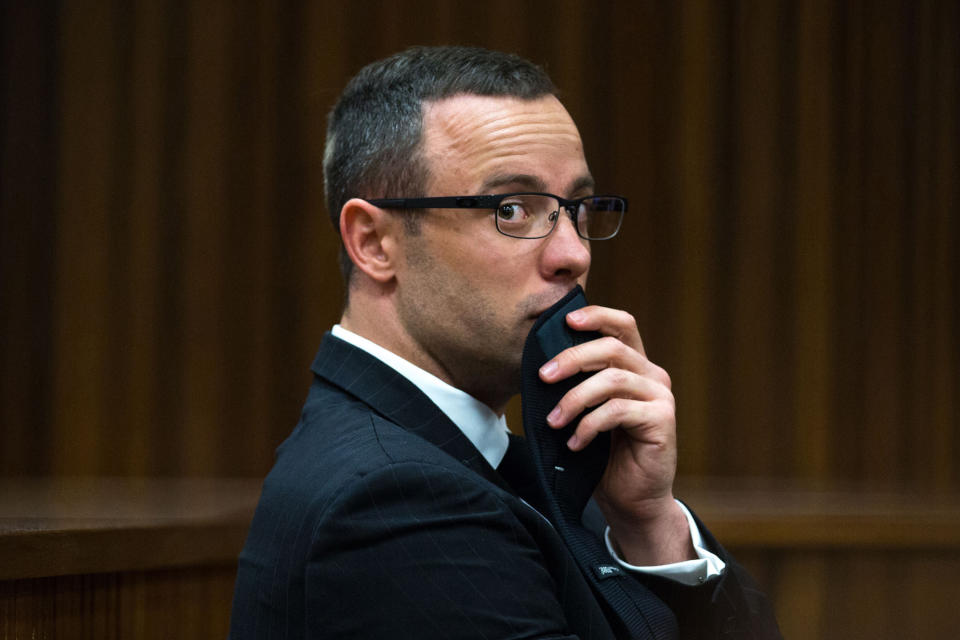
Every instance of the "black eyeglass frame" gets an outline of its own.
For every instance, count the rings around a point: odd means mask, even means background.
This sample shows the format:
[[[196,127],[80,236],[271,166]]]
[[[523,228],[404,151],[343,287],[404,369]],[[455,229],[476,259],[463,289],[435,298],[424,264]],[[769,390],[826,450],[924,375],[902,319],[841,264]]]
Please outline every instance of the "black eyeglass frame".
[[[543,196],[555,199],[570,217],[579,237],[588,240],[606,240],[616,236],[622,224],[624,214],[628,209],[628,202],[625,197],[614,195],[591,195],[573,199],[566,199],[551,193],[537,192],[517,192],[503,194],[464,196],[448,196],[408,198],[363,199],[376,207],[387,209],[427,209],[431,208],[450,209],[489,209],[496,212],[503,200],[518,196]],[[578,213],[583,200],[609,198],[623,202],[616,228],[610,235],[598,238],[590,238],[582,234],[577,223]],[[547,232],[541,235],[532,237],[511,235],[500,229],[499,223],[495,218],[496,228],[501,234],[520,239],[539,239],[549,236],[556,227],[557,216],[553,219],[553,224]]]

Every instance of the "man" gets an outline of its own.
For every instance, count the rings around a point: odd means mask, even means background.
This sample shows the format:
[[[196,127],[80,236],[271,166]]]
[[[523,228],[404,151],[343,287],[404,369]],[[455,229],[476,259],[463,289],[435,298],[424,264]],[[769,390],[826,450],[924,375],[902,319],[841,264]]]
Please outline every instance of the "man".
[[[315,377],[298,427],[280,447],[240,559],[230,637],[461,638],[778,637],[769,607],[747,577],[672,495],[676,458],[674,403],[668,375],[646,358],[634,319],[625,312],[590,305],[565,317],[570,328],[605,336],[559,353],[538,371],[543,382],[556,384],[584,371],[592,374],[565,395],[547,419],[556,430],[590,407],[566,446],[581,451],[601,432],[613,432],[609,462],[584,519],[595,519],[597,541],[609,554],[607,571],[628,582],[630,613],[604,599],[551,523],[532,506],[543,502],[527,479],[530,464],[521,441],[508,436],[502,411],[519,389],[523,343],[539,315],[588,277],[592,238],[614,234],[626,202],[615,196],[596,198],[577,129],[543,70],[517,57],[475,48],[414,48],[365,68],[349,83],[330,117],[324,165],[329,211],[342,239],[348,297],[341,321],[325,338],[313,366]]]

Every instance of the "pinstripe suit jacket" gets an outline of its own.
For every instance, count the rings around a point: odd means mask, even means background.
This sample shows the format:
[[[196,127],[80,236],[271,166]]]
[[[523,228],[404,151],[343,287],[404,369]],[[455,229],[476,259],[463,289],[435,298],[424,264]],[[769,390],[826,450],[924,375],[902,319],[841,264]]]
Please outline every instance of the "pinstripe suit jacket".
[[[518,463],[514,473],[502,474],[493,469],[459,430],[417,387],[375,358],[328,334],[313,365],[315,378],[296,429],[278,449],[275,466],[269,474],[239,562],[231,622],[231,638],[587,638],[614,638],[604,613],[554,528],[520,496],[531,486]],[[733,575],[693,590],[653,579],[649,586],[681,616],[697,616],[704,629],[736,631],[737,621],[757,611]],[[513,446],[501,471],[520,451]]]

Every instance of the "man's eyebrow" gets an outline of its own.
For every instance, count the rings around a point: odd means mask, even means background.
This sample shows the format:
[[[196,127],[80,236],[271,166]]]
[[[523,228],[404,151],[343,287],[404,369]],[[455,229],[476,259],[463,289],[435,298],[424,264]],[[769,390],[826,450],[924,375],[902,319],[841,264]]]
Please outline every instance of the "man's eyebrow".
[[[593,191],[595,188],[595,181],[591,175],[587,174],[577,179],[572,185],[568,194],[576,194],[585,191]]]
[[[541,192],[546,190],[546,185],[543,180],[536,176],[528,174],[498,174],[491,177],[484,181],[481,188],[484,193],[494,189],[508,185],[516,185],[522,188]]]
[[[528,174],[499,174],[486,179],[480,189],[485,193],[494,189],[508,185],[513,185],[533,191],[543,192],[547,190],[547,185],[540,177]],[[575,194],[580,192],[594,189],[595,181],[591,175],[587,174],[575,180],[566,195]]]

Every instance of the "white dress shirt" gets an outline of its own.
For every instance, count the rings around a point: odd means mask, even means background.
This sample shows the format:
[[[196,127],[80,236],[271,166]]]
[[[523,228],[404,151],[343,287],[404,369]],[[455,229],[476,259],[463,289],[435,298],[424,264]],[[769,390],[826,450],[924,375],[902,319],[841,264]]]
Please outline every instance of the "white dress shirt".
[[[508,430],[504,415],[498,415],[483,403],[377,344],[335,324],[331,332],[336,337],[372,355],[408,379],[439,407],[461,431],[493,468],[497,468],[505,455],[509,444]],[[608,551],[618,564],[627,570],[663,576],[688,585],[696,585],[721,572],[725,565],[721,559],[705,548],[701,535],[690,513],[684,505],[678,502],[688,521],[692,542],[699,558],[665,565],[651,566],[637,566],[629,564],[620,558],[611,541],[609,526],[604,536]]]

